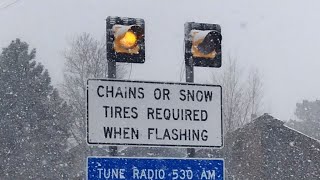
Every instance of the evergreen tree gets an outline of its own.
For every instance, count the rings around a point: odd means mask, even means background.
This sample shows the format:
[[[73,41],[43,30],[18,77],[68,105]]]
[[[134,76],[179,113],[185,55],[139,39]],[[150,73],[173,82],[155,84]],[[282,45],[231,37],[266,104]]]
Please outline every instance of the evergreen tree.
[[[296,104],[296,109],[295,114],[298,119],[299,120],[291,120],[286,124],[289,126],[303,133],[319,140],[320,140],[320,100],[313,101],[303,100],[302,104],[301,102]]]
[[[41,64],[35,62],[36,50],[32,49],[30,53],[28,44],[17,39],[6,48],[4,48],[0,56],[0,155],[0,179],[59,179],[66,178],[67,174],[63,172],[67,165],[63,158],[67,154],[65,150],[67,145],[67,140],[69,136],[68,130],[69,116],[71,109],[63,101],[60,97],[57,91],[51,84],[51,80],[48,73]]]

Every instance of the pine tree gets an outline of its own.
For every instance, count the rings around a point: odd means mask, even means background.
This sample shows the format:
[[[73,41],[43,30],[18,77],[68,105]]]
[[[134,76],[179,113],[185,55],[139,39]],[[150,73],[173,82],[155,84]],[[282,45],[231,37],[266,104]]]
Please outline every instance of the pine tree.
[[[301,103],[297,103],[296,106],[295,114],[298,119],[299,120],[291,120],[286,124],[289,126],[303,133],[316,139],[320,140],[320,100],[311,101],[305,100],[304,99]]]
[[[66,154],[67,138],[69,137],[68,128],[69,119],[68,116],[72,111],[60,97],[57,90],[51,85],[51,79],[48,73],[41,64],[35,62],[36,51],[34,48],[29,52],[28,44],[17,39],[6,48],[4,48],[0,56],[0,155],[0,177],[11,179],[61,179],[66,177],[65,169],[68,164],[63,160]]]

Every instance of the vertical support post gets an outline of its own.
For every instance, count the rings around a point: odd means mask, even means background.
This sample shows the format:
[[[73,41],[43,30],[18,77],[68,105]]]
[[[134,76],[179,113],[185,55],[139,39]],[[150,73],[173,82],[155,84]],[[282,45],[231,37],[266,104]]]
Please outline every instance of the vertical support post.
[[[189,65],[186,65],[186,82],[190,82],[193,83],[194,81],[194,68],[193,64]]]
[[[190,82],[193,83],[194,81],[194,69],[193,60],[191,57],[188,64],[187,62],[185,66],[186,68],[186,82]],[[195,149],[193,148],[187,148],[187,157],[191,158],[194,157],[195,157]]]
[[[108,78],[114,78],[115,80],[116,76],[116,62],[114,61],[110,61],[109,59],[108,64]],[[117,156],[118,152],[117,146],[109,146],[109,155],[112,156]]]
[[[116,76],[116,62],[114,61],[110,61],[109,59],[108,64],[108,78],[114,78],[115,80]]]

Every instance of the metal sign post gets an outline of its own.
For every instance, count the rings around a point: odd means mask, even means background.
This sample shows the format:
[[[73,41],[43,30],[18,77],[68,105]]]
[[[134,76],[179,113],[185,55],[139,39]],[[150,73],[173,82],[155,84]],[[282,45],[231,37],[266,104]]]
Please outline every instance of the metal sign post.
[[[108,60],[108,78],[111,78],[116,79],[116,62],[114,61]],[[117,156],[118,152],[117,150],[117,146],[109,146],[109,155],[112,156]]]
[[[116,62],[139,63],[144,63],[145,59],[144,27],[144,20],[139,18],[119,17],[113,17],[109,16],[106,20],[106,34],[107,32],[106,41],[106,46],[108,65],[108,78],[116,79]],[[117,146],[110,146],[109,148],[110,152],[110,156],[117,156]],[[135,38],[129,38],[133,36]],[[121,40],[124,39],[124,41]]]
[[[188,66],[186,63],[186,82],[190,82],[193,83],[194,81],[194,67],[192,62],[190,62]],[[195,157],[195,149],[193,148],[188,148],[187,151],[187,157],[192,158],[190,157]],[[190,58],[190,61],[192,61],[192,58]]]
[[[185,40],[184,38],[185,46],[185,56],[186,78],[186,82],[194,82],[194,66],[207,67],[217,67],[217,68],[221,67],[221,42],[222,38],[221,33],[221,29],[220,25],[216,24],[199,23],[191,22],[186,22],[185,25]],[[195,149],[187,149],[187,157],[195,157]]]

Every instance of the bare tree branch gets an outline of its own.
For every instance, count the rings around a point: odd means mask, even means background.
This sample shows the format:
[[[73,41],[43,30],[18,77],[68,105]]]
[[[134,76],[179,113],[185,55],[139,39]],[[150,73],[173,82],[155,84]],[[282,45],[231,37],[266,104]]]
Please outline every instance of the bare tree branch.
[[[222,73],[213,75],[212,78],[213,83],[219,84],[222,86],[223,98],[223,111],[224,125],[226,132],[232,131],[238,128],[251,121],[253,116],[260,113],[259,111],[261,108],[261,100],[263,96],[262,86],[262,82],[259,73],[256,69],[249,71],[247,76],[244,75],[242,69],[237,66],[236,59],[229,56],[228,60],[223,67],[224,69]]]
[[[85,143],[85,119],[86,87],[86,83],[88,78],[106,78],[107,72],[106,45],[104,41],[101,42],[94,39],[89,33],[84,33],[78,36],[69,43],[69,47],[64,51],[65,63],[64,76],[64,82],[61,87],[61,91],[63,96],[67,101],[71,105],[72,105],[75,111],[75,115],[73,124],[72,133],[75,139],[79,143]],[[117,66],[117,75],[121,78],[126,72],[123,66]]]

